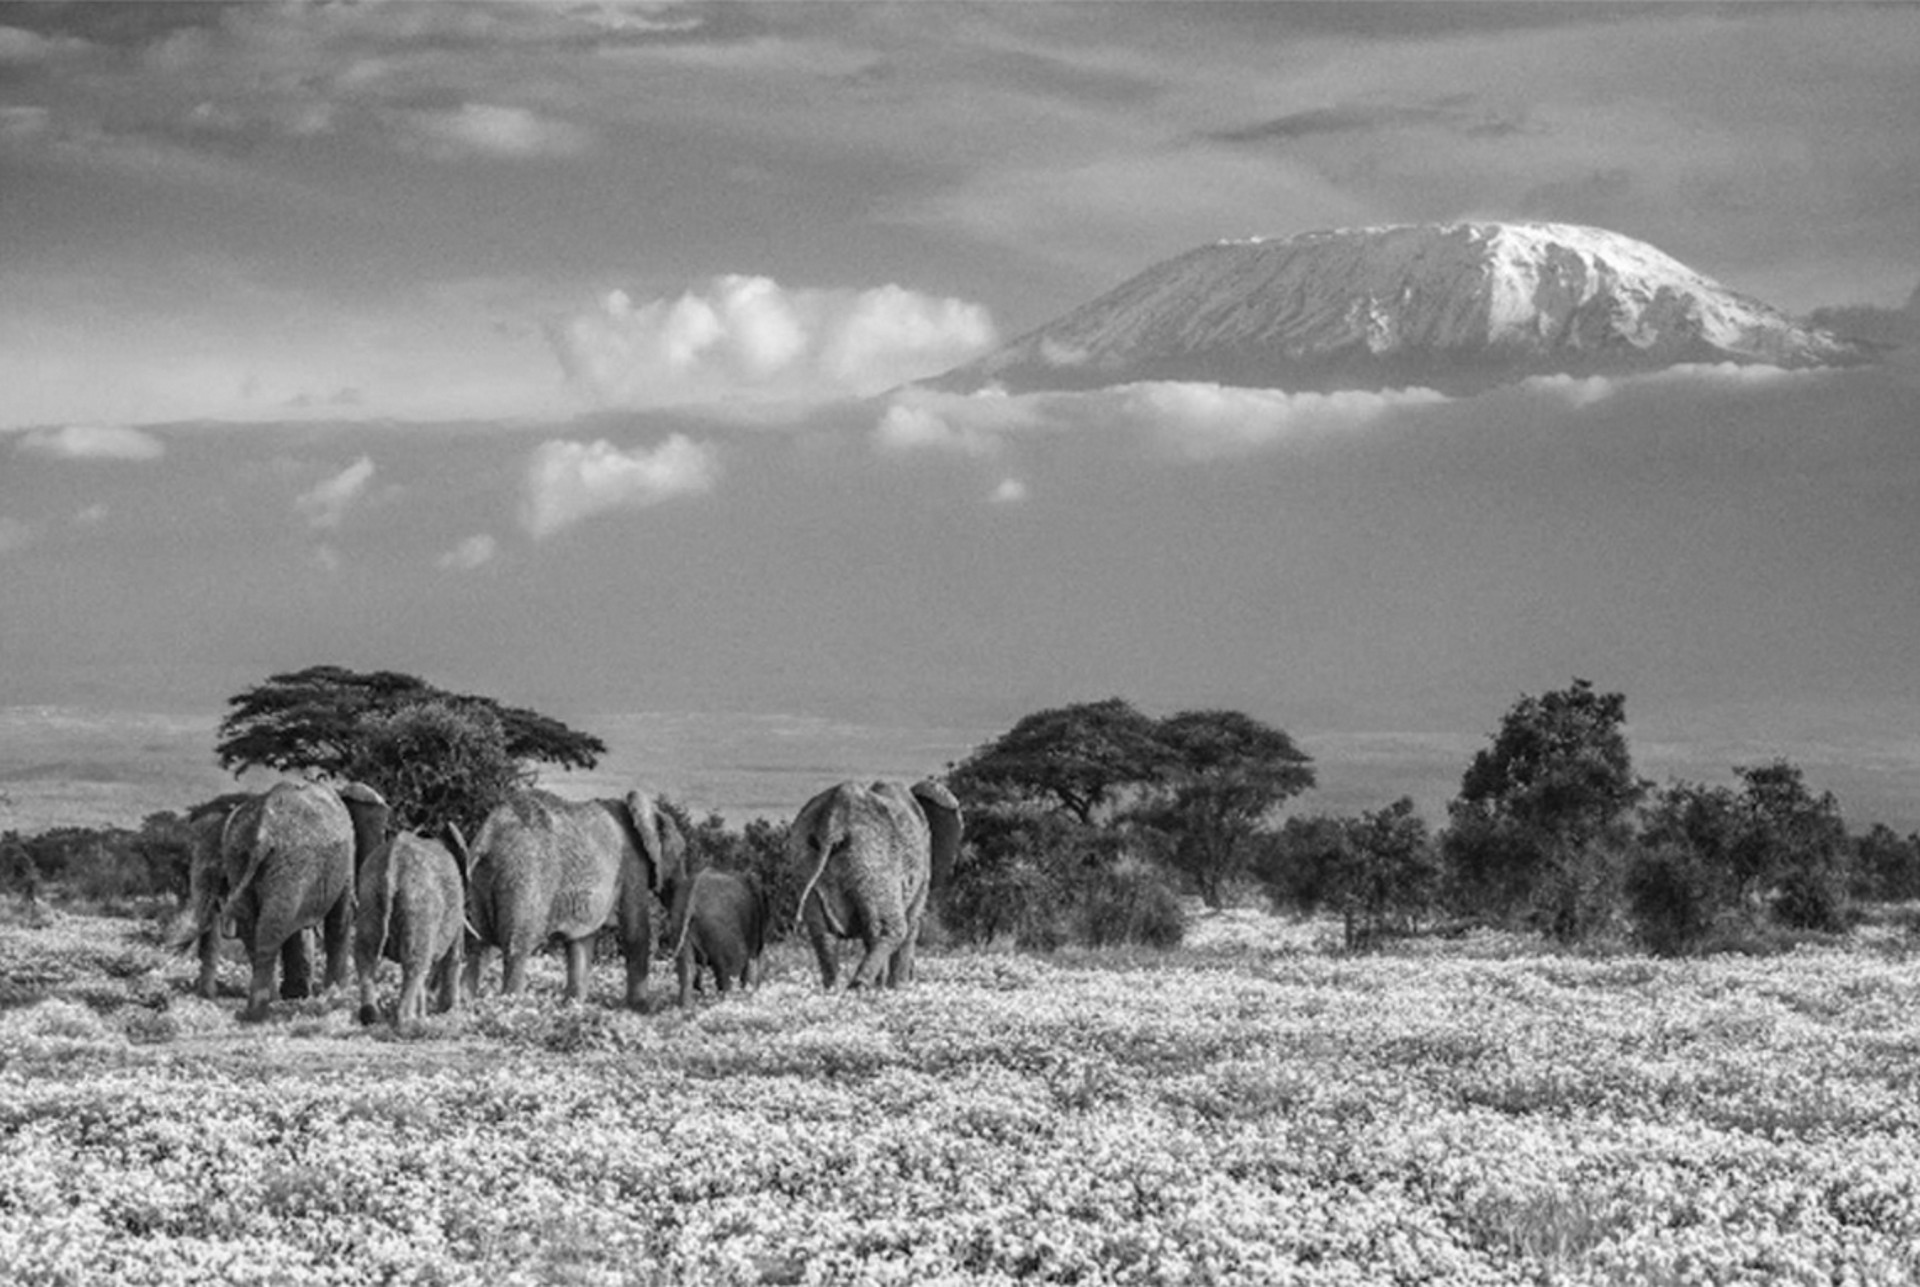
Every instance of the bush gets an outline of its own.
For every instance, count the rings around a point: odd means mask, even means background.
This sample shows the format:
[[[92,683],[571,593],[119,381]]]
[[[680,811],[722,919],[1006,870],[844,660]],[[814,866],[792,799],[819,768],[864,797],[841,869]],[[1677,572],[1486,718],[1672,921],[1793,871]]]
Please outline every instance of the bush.
[[[1695,852],[1682,846],[1665,845],[1636,854],[1630,863],[1624,888],[1638,937],[1653,954],[1664,957],[1682,956],[1700,950],[1713,931],[1719,898],[1714,874]]]
[[[1836,872],[1801,866],[1787,872],[1776,887],[1772,899],[1772,911],[1780,923],[1792,929],[1840,934],[1850,928],[1849,902],[1843,876]]]
[[[1185,922],[1175,890],[1161,871],[1137,857],[1127,857],[1105,870],[1093,874],[1085,883],[1079,913],[1083,939],[1090,946],[1138,944],[1165,949],[1179,946],[1184,937]]]

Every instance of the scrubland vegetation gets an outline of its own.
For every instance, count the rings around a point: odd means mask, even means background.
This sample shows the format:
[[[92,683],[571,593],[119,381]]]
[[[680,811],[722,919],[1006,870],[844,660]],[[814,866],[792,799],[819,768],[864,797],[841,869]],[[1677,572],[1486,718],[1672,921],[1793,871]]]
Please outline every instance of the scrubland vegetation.
[[[1229,711],[1150,719],[1117,700],[1036,713],[947,774],[967,810],[969,845],[936,882],[941,925],[909,988],[826,995],[797,940],[774,946],[761,988],[674,1011],[660,966],[649,1014],[616,1007],[618,968],[604,956],[592,1001],[562,1005],[558,958],[538,960],[529,994],[482,997],[399,1031],[357,1025],[347,992],[275,1004],[265,1024],[239,1024],[245,966],[223,962],[214,1001],[192,995],[194,963],[161,947],[188,861],[183,816],[155,815],[138,830],[11,837],[0,936],[0,1283],[96,1283],[1909,1283],[1920,1280],[1920,904],[1920,841],[1880,828],[1850,836],[1836,804],[1784,760],[1739,769],[1735,786],[1643,782],[1632,775],[1621,698],[1578,682],[1509,710],[1436,833],[1405,801],[1343,819],[1288,803],[1312,784],[1310,760],[1284,734]],[[513,720],[549,739],[579,735],[466,697],[425,705],[410,703],[346,722],[368,740],[330,751],[401,799],[417,821],[476,808],[525,761],[501,740]],[[789,918],[798,896],[779,825],[677,812],[698,860],[755,874]],[[442,763],[420,749],[466,747]]]
[[[1678,961],[1568,954],[1537,940],[1485,931],[1358,956],[1341,950],[1338,923],[1199,911],[1181,950],[945,951],[926,955],[914,987],[880,995],[823,995],[797,948],[780,948],[759,991],[645,1016],[613,1008],[616,969],[604,965],[596,1003],[560,1006],[558,962],[543,960],[530,995],[491,997],[401,1035],[355,1025],[347,995],[285,1004],[261,1027],[236,1023],[242,967],[223,966],[221,999],[190,996],[190,962],[163,953],[141,922],[52,912],[0,926],[0,1280],[16,1283],[357,1282],[1301,1282],[1564,1283],[1911,1282],[1920,1262],[1920,943],[1900,927],[1865,926],[1850,940],[1767,956]]]

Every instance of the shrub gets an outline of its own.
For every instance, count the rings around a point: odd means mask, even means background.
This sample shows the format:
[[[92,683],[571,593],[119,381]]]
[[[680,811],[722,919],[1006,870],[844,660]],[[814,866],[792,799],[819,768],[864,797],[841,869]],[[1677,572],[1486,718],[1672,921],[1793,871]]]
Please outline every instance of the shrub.
[[[1664,845],[1638,852],[1630,862],[1625,883],[1628,906],[1640,939],[1652,953],[1665,957],[1683,956],[1699,950],[1708,940],[1714,927],[1715,911],[1720,902],[1715,875],[1693,850],[1677,845]]]
[[[1092,947],[1133,943],[1159,948],[1177,948],[1184,937],[1185,922],[1175,890],[1159,870],[1138,857],[1128,857],[1091,876],[1085,884],[1079,912],[1083,938]]]

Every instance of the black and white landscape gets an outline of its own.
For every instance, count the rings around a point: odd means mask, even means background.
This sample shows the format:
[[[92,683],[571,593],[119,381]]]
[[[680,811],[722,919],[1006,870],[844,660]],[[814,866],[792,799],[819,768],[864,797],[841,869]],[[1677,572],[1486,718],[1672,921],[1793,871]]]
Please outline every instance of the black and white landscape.
[[[208,748],[225,699],[270,673],[323,662],[400,670],[547,711],[608,738],[607,781],[637,778],[732,814],[787,812],[817,779],[936,770],[1033,709],[1119,694],[1150,710],[1243,709],[1292,732],[1319,766],[1314,809],[1368,809],[1409,793],[1434,817],[1513,698],[1583,677],[1625,696],[1640,771],[1725,782],[1732,765],[1791,757],[1859,823],[1920,827],[1920,361],[1920,14],[1906,7],[1504,5],[244,6],[6,4],[0,8],[0,790],[7,827],[135,819],[221,790]]]

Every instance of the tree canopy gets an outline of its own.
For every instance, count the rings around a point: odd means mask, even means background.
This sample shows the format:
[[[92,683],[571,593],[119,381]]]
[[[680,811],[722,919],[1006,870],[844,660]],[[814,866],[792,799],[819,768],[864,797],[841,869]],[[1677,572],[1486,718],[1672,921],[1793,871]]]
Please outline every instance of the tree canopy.
[[[1059,815],[1081,829],[1124,830],[1191,878],[1210,905],[1221,905],[1225,884],[1245,867],[1250,840],[1276,806],[1315,783],[1309,759],[1286,734],[1236,710],[1192,710],[1156,720],[1118,697],[1035,712],[954,768],[948,783],[966,800],[977,853],[991,848],[994,836],[1027,834],[1020,826],[996,827],[992,815],[1040,811]],[[1119,854],[1113,846],[1077,845],[1073,850],[1088,855]]]
[[[1129,791],[1143,787],[1158,776],[1169,760],[1167,749],[1156,735],[1156,723],[1119,697],[1050,709],[1025,716],[1006,732],[957,766],[949,782],[958,793],[1010,795],[1068,811],[1082,824],[1093,825],[1099,813]]]
[[[528,709],[504,706],[490,698],[444,691],[414,676],[388,671],[365,673],[324,665],[275,675],[229,699],[230,711],[221,723],[215,749],[221,766],[238,774],[254,766],[343,780],[362,749],[370,719],[422,704],[436,704],[460,711],[484,711],[498,721],[506,755],[520,764],[544,763],[563,768],[593,768],[607,749],[600,739]]]

